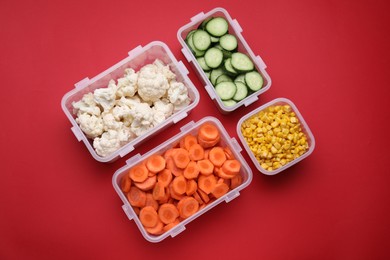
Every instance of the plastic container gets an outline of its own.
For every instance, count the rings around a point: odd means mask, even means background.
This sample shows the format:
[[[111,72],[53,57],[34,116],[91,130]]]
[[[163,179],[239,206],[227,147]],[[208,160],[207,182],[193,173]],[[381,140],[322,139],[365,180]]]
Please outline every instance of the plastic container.
[[[227,203],[240,195],[240,191],[249,185],[252,179],[252,172],[248,165],[240,153],[242,149],[235,138],[231,138],[226,131],[219,120],[213,117],[206,117],[195,123],[192,121],[181,128],[181,132],[142,156],[138,154],[126,161],[126,165],[116,171],[112,180],[114,188],[119,196],[123,203],[122,208],[129,219],[135,222],[145,239],[151,242],[159,242],[169,236],[174,237],[185,230],[186,225],[215,206],[224,201]],[[128,173],[129,169],[148,158],[150,156],[154,154],[163,154],[168,149],[177,145],[181,138],[188,134],[197,134],[199,127],[207,122],[213,124],[219,129],[221,136],[221,145],[229,147],[233,153],[235,158],[241,162],[241,169],[240,173],[243,179],[242,184],[229,192],[193,215],[181,222],[173,228],[163,234],[158,236],[154,236],[147,233],[140,221],[134,210],[128,201],[126,196],[122,191],[120,187],[121,177]]]
[[[256,56],[248,45],[241,33],[242,29],[236,19],[233,20],[225,9],[221,8],[216,8],[204,14],[203,11],[191,18],[191,22],[183,26],[178,30],[177,37],[182,46],[182,52],[197,74],[209,95],[216,105],[221,113],[226,114],[231,112],[243,105],[247,106],[258,100],[259,95],[260,95],[269,89],[271,85],[271,79],[266,70],[266,66],[265,64],[259,55]],[[258,72],[262,75],[264,82],[262,89],[253,93],[233,106],[225,106],[222,101],[217,95],[213,86],[208,78],[198,63],[195,57],[187,45],[185,41],[187,34],[192,30],[197,28],[203,21],[210,17],[223,17],[229,22],[229,33],[235,35],[238,41],[238,51],[247,54],[252,60]]]
[[[112,162],[119,158],[124,156],[133,150],[138,145],[150,137],[163,130],[169,126],[178,122],[187,116],[190,111],[199,103],[199,93],[187,75],[188,71],[181,61],[178,62],[166,44],[159,41],[154,41],[143,47],[139,46],[129,52],[127,57],[105,71],[90,79],[86,78],[75,84],[75,88],[64,95],[61,102],[62,108],[72,125],[71,129],[75,135],[78,141],[83,141],[93,158],[101,162]],[[94,149],[92,144],[92,140],[86,137],[75,120],[76,117],[73,112],[72,102],[80,100],[84,94],[91,92],[98,88],[102,88],[107,87],[108,83],[111,79],[115,79],[122,77],[126,68],[133,68],[136,72],[143,66],[154,62],[155,59],[160,59],[165,65],[169,65],[170,69],[176,76],[177,81],[182,82],[187,88],[191,103],[186,107],[176,112],[159,125],[149,130],[114,152],[104,157],[98,155]]]
[[[237,125],[237,133],[240,140],[244,147],[257,169],[261,172],[266,175],[275,175],[297,163],[309,156],[313,151],[315,147],[315,139],[309,127],[293,102],[285,98],[277,98],[261,106],[242,117],[239,121]],[[258,113],[263,110],[271,106],[275,106],[276,105],[289,105],[295,114],[299,121],[301,126],[302,132],[306,135],[308,143],[309,148],[304,154],[281,167],[273,171],[269,171],[263,168],[257,160],[254,154],[250,149],[244,137],[241,132],[241,126],[245,121]]]

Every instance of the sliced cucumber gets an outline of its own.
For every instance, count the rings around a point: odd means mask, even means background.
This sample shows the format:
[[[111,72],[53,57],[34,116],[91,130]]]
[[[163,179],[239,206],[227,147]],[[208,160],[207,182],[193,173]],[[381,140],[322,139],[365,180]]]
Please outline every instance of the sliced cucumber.
[[[261,89],[263,85],[263,79],[261,75],[261,74],[256,71],[252,71],[245,74],[245,80],[246,84],[252,91],[256,91]]]
[[[211,40],[210,35],[206,32],[202,30],[196,30],[193,34],[193,38],[192,36],[194,46],[197,50],[204,51],[208,49],[209,48],[211,44]]]
[[[236,101],[240,101],[247,97],[248,95],[248,90],[247,86],[243,83],[238,81],[239,82],[235,82],[235,84],[237,88],[237,90],[233,98]]]
[[[233,76],[233,77],[237,75],[237,71],[232,67],[231,62],[231,58],[229,58],[225,60],[224,64],[224,68],[228,75]]]
[[[211,17],[208,18],[204,20],[203,20],[201,24],[199,24],[198,29],[206,30],[205,29],[205,27],[208,22],[213,18]]]
[[[211,68],[216,68],[218,67],[222,64],[223,60],[223,55],[222,51],[214,47],[212,47],[205,52],[204,56],[206,64]]]
[[[217,84],[215,88],[217,95],[223,100],[229,100],[233,98],[237,90],[237,89],[236,85],[232,82],[221,82]]]
[[[237,76],[236,77],[234,81],[236,83],[237,82],[241,82],[245,84],[246,84],[245,79],[245,74],[240,74]]]
[[[237,49],[238,45],[237,39],[234,35],[230,34],[224,34],[220,39],[219,43],[221,46],[223,48],[228,51],[233,51]]]
[[[231,63],[234,69],[239,72],[244,72],[251,71],[254,69],[254,65],[250,58],[245,54],[238,52],[232,54],[232,58]]]
[[[220,38],[212,36],[211,34],[210,36],[211,42],[214,43],[218,43],[220,39]]]
[[[214,69],[211,71],[210,78],[211,83],[215,86],[216,84],[216,80],[220,75],[224,74],[224,70],[221,68],[216,68],[218,69]]]
[[[216,78],[215,85],[216,85],[222,82],[233,82],[232,78],[231,78],[227,75],[225,74],[220,75],[217,79]]]
[[[204,55],[205,53],[205,51],[203,51],[196,49],[196,48],[193,43],[193,34],[195,33],[193,33],[188,37],[187,42],[189,47],[192,52],[195,56],[196,57],[200,57]]]
[[[204,71],[209,71],[212,69],[208,66],[207,65],[205,61],[205,58],[203,57],[199,57],[195,59],[197,59],[197,61],[203,70]]]
[[[210,79],[211,72],[210,71],[206,71],[204,72],[207,78]]]
[[[230,107],[235,105],[238,103],[234,100],[225,100],[223,101],[222,101],[225,106]]]
[[[215,17],[206,23],[205,27],[206,31],[212,35],[212,36],[219,37],[227,33],[228,31],[228,23],[224,18],[220,17]]]
[[[219,45],[221,44],[218,44],[213,47],[220,49],[222,52],[225,59],[228,58],[230,58],[232,54],[231,52],[226,50],[221,46]]]

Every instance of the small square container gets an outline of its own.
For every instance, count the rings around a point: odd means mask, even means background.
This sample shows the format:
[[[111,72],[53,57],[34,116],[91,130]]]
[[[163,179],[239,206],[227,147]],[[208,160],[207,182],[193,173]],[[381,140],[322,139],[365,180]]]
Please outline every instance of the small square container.
[[[224,201],[227,203],[240,195],[240,191],[249,185],[252,179],[252,171],[240,153],[242,150],[235,138],[231,138],[228,134],[219,120],[213,117],[206,117],[195,123],[192,121],[181,128],[181,132],[150,151],[143,155],[138,154],[127,160],[126,165],[116,171],[112,179],[113,186],[123,203],[122,207],[125,213],[130,220],[134,220],[140,231],[146,240],[156,243],[161,241],[169,236],[174,237],[185,230],[186,225],[217,205]],[[236,159],[241,162],[240,174],[242,178],[242,183],[237,187],[231,190],[227,193],[202,209],[198,211],[193,215],[183,220],[173,228],[162,234],[157,236],[149,234],[142,225],[139,218],[130,204],[125,194],[120,188],[122,177],[127,174],[132,167],[142,162],[152,155],[158,154],[161,155],[167,150],[178,145],[181,139],[188,134],[197,135],[199,128],[206,123],[212,124],[218,128],[221,136],[221,138],[219,145],[230,148],[231,151]]]
[[[206,13],[206,14],[202,12],[191,18],[191,22],[181,27],[178,31],[177,36],[179,41],[182,46],[182,52],[197,74],[209,95],[216,105],[221,113],[224,114],[230,113],[243,105],[248,106],[257,100],[259,96],[269,89],[271,86],[271,79],[266,70],[266,65],[259,55],[255,55],[245,40],[241,33],[243,31],[236,19],[233,20],[226,10],[218,7]],[[187,35],[191,30],[196,29],[205,20],[212,17],[223,17],[228,21],[229,25],[228,31],[238,39],[238,51],[249,56],[258,72],[263,76],[263,87],[259,90],[253,93],[233,106],[226,106],[218,96],[213,85],[197,61],[196,58],[187,45],[185,41]]]
[[[159,41],[154,41],[143,47],[139,46],[129,52],[127,57],[103,72],[92,78],[86,78],[75,84],[75,88],[64,95],[62,99],[61,105],[64,112],[70,121],[72,125],[71,129],[75,135],[78,141],[83,141],[93,158],[101,162],[112,162],[129,153],[148,138],[160,132],[169,126],[178,122],[187,116],[190,111],[199,103],[199,92],[188,77],[188,71],[181,61],[178,62],[166,44]],[[81,100],[84,94],[90,93],[99,88],[106,88],[111,79],[117,80],[118,78],[123,77],[125,69],[131,68],[137,71],[145,65],[153,63],[157,59],[161,60],[165,65],[169,65],[170,70],[176,75],[176,80],[183,83],[187,88],[191,101],[189,105],[176,112],[166,119],[163,122],[134,139],[114,152],[104,157],[97,154],[92,144],[94,140],[87,138],[75,120],[76,116],[73,112],[72,103]]]
[[[315,139],[309,127],[293,102],[288,99],[284,98],[277,98],[261,106],[249,113],[242,117],[239,121],[237,125],[237,133],[240,140],[244,147],[257,169],[261,172],[266,175],[273,175],[277,174],[286,169],[299,162],[310,155],[313,151],[315,147]],[[241,131],[241,127],[244,122],[249,119],[253,116],[266,109],[271,106],[276,106],[278,105],[288,105],[291,107],[291,111],[295,113],[299,121],[302,131],[306,136],[308,144],[308,149],[305,153],[281,167],[273,171],[269,171],[263,168],[257,160],[254,154],[251,150]]]

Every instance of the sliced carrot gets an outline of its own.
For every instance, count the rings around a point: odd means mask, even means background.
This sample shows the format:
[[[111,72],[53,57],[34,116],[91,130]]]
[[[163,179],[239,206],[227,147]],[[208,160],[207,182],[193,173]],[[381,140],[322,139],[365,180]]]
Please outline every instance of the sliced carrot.
[[[208,159],[209,151],[212,149],[204,149],[204,159]]]
[[[157,181],[163,184],[164,187],[167,187],[172,180],[173,177],[172,176],[171,170],[167,169],[165,169],[158,173],[157,177]]]
[[[200,204],[198,211],[199,211],[206,207],[206,204]]]
[[[210,141],[206,140],[203,139],[198,137],[198,142],[202,147],[206,149],[209,148],[213,147],[218,144],[219,140],[219,139],[214,140]]]
[[[214,175],[210,175],[206,176],[204,175],[200,175],[198,179],[198,188],[207,194],[210,194],[213,190],[215,187],[217,181]]]
[[[156,235],[160,235],[165,232],[163,228],[164,228],[164,224],[159,220],[158,220],[156,225],[153,227],[145,227],[145,229],[149,234]]]
[[[232,190],[241,185],[242,183],[242,176],[239,174],[235,175],[231,180],[230,185],[230,189]]]
[[[206,159],[202,160],[197,161],[197,163],[200,173],[204,175],[208,175],[212,174],[214,170],[214,166],[211,162],[210,160]]]
[[[148,177],[152,177],[156,175],[156,173],[152,172],[149,171],[148,173]]]
[[[171,229],[176,226],[176,225],[180,223],[181,222],[177,219],[173,222],[168,224],[163,227],[163,231],[165,232]]]
[[[179,169],[175,164],[173,159],[171,158],[167,158],[166,161],[166,168],[169,169],[174,176],[178,176],[183,175],[183,169]]]
[[[235,175],[239,173],[241,167],[241,163],[237,160],[227,160],[223,163],[222,167],[223,171],[227,174]]]
[[[172,188],[174,192],[181,195],[185,193],[186,192],[186,188],[187,184],[186,180],[184,176],[178,176],[174,178],[172,182]]]
[[[121,190],[125,193],[129,192],[131,185],[131,180],[128,174],[127,174],[123,176],[121,180]]]
[[[189,150],[189,148],[193,145],[198,143],[196,137],[190,134],[186,135],[183,139],[182,137],[182,143],[181,148],[185,148],[183,149]]]
[[[160,200],[164,199],[165,195],[165,188],[162,183],[158,182],[157,182],[154,187],[153,189],[153,193],[152,194],[154,199],[156,200]]]
[[[145,165],[141,164],[135,166],[130,169],[129,174],[130,178],[135,182],[141,182],[145,181],[148,177],[148,172],[149,172]]]
[[[215,166],[220,167],[221,167],[226,160],[226,156],[224,151],[222,147],[218,146],[212,148],[209,153],[209,159]]]
[[[190,160],[196,161],[204,159],[204,148],[200,145],[197,143],[195,144],[194,144],[188,149]]]
[[[217,184],[220,183],[225,183],[229,188],[231,183],[230,179],[219,178],[217,182]]]
[[[144,227],[149,227],[147,228],[155,227],[157,224],[159,219],[158,216],[157,211],[151,206],[146,206],[142,208],[139,215],[139,218]]]
[[[186,193],[189,197],[190,196],[196,192],[197,188],[197,182],[195,180],[191,179],[192,180],[188,180],[187,183]]]
[[[144,191],[147,191],[153,189],[155,184],[156,184],[157,177],[154,175],[155,176],[148,177],[145,181],[141,182],[134,182],[134,185],[138,188]]]
[[[166,162],[163,156],[155,154],[156,155],[152,155],[147,159],[146,164],[146,166],[150,172],[156,173],[161,171],[165,168]]]
[[[135,207],[144,207],[146,202],[146,196],[145,192],[141,190],[134,186],[132,186],[127,194],[127,198],[128,198],[130,204]]]
[[[191,216],[197,212],[199,208],[199,204],[197,200],[192,197],[185,197],[181,200],[180,200],[177,206],[179,211],[180,217],[181,217],[184,219],[185,219]]]
[[[219,138],[220,136],[218,128],[214,125],[210,123],[205,123],[199,128],[198,133],[198,139],[199,137],[202,139],[206,141],[213,141]]]
[[[227,159],[230,160],[231,160],[235,159],[233,153],[229,147],[227,146],[223,148]]]
[[[161,221],[165,224],[173,223],[177,218],[178,218],[179,214],[178,210],[175,205],[167,203],[160,205],[158,212],[158,215]]]
[[[169,186],[170,197],[174,199],[175,200],[180,200],[185,196],[182,194],[180,194],[176,192],[175,191],[173,188],[172,182]]]
[[[186,167],[190,161],[189,155],[188,151],[183,148],[178,148],[174,150],[173,157],[172,155],[175,164],[178,168],[182,169],[186,168]]]
[[[229,189],[229,186],[223,182],[221,183],[216,184],[215,188],[214,189],[211,194],[216,198],[220,198],[221,197],[227,193]]]
[[[192,195],[198,202],[199,204],[203,204],[204,203],[200,196],[198,192],[200,190],[195,191]]]
[[[187,166],[184,170],[183,175],[186,179],[194,179],[198,177],[199,173],[199,168],[196,162],[194,161],[190,161]]]
[[[157,211],[159,207],[159,203],[154,199],[152,193],[146,193],[146,201],[145,206],[151,206]]]
[[[140,210],[140,208],[138,207],[133,207],[135,206],[132,207],[136,215],[139,216]]]
[[[166,159],[167,161],[167,158],[171,157],[173,155],[175,148],[170,148],[165,151],[163,156],[165,160]]]
[[[221,168],[220,168],[217,173],[218,176],[224,179],[231,179],[236,175],[233,175],[225,173],[223,169]]]
[[[203,190],[198,189],[197,192],[201,198],[204,203],[207,204],[210,200],[209,195],[202,191]]]

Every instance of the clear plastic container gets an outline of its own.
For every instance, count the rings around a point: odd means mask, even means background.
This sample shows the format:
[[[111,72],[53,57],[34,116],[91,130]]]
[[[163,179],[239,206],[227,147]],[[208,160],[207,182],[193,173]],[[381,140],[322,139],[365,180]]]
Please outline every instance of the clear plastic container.
[[[209,95],[216,105],[221,113],[226,114],[231,112],[243,105],[247,106],[259,99],[257,98],[271,87],[271,79],[266,70],[266,66],[265,64],[259,55],[255,55],[241,34],[242,29],[236,19],[233,20],[225,9],[221,8],[216,8],[204,14],[203,11],[191,18],[191,22],[183,26],[178,30],[177,37],[182,46],[182,52],[197,74]],[[238,51],[248,55],[254,63],[257,70],[262,76],[264,81],[263,86],[260,90],[253,93],[233,106],[225,106],[222,101],[218,96],[212,84],[198,63],[195,57],[187,45],[185,41],[187,34],[192,30],[197,28],[203,21],[210,17],[223,17],[229,22],[229,33],[235,35],[238,41]]]
[[[181,128],[181,132],[152,150],[143,155],[138,154],[126,161],[126,165],[116,171],[112,178],[113,186],[123,203],[122,208],[129,219],[135,222],[145,239],[151,242],[159,242],[170,236],[174,237],[185,230],[186,225],[215,206],[224,201],[227,203],[240,195],[240,191],[249,185],[252,179],[252,171],[240,153],[242,150],[235,138],[231,138],[228,134],[219,120],[213,117],[206,117],[195,123],[192,121]],[[220,145],[229,147],[235,158],[241,162],[241,169],[239,174],[242,176],[242,184],[237,187],[207,206],[197,212],[188,218],[182,221],[173,228],[166,232],[158,236],[150,235],[145,229],[141,223],[133,208],[128,201],[126,195],[122,191],[120,187],[121,178],[134,166],[142,162],[150,156],[156,154],[162,154],[170,148],[175,147],[184,136],[188,134],[197,135],[199,127],[205,123],[210,123],[214,125],[219,129],[221,136]]]
[[[86,78],[75,84],[75,88],[64,95],[62,99],[61,105],[64,112],[70,121],[72,125],[71,129],[75,135],[78,141],[83,141],[93,158],[101,162],[112,162],[129,153],[138,145],[150,137],[162,131],[169,126],[178,122],[187,116],[190,111],[199,103],[199,92],[188,77],[188,71],[181,61],[178,62],[166,44],[159,41],[154,41],[143,47],[139,46],[129,52],[127,57],[105,71],[90,79]],[[86,137],[75,120],[76,116],[73,112],[72,102],[81,100],[84,94],[92,92],[98,88],[103,88],[107,87],[108,83],[111,79],[117,79],[123,76],[125,68],[133,68],[136,72],[143,66],[154,62],[157,59],[161,60],[165,65],[169,65],[170,69],[176,76],[177,81],[181,82],[187,87],[189,96],[191,100],[190,104],[175,113],[158,125],[144,133],[111,154],[103,157],[97,154],[92,144],[92,140]]]
[[[310,155],[313,151],[315,147],[315,139],[309,127],[293,102],[285,98],[277,98],[261,106],[242,117],[239,121],[237,125],[237,133],[240,140],[244,147],[257,169],[261,172],[266,175],[273,175],[277,174],[286,169],[299,162]],[[269,171],[263,168],[257,160],[254,154],[251,150],[241,131],[241,127],[244,122],[261,111],[266,109],[271,106],[275,106],[277,105],[289,105],[294,113],[298,119],[301,126],[302,131],[306,136],[308,144],[308,150],[302,155],[281,167],[273,171]]]

